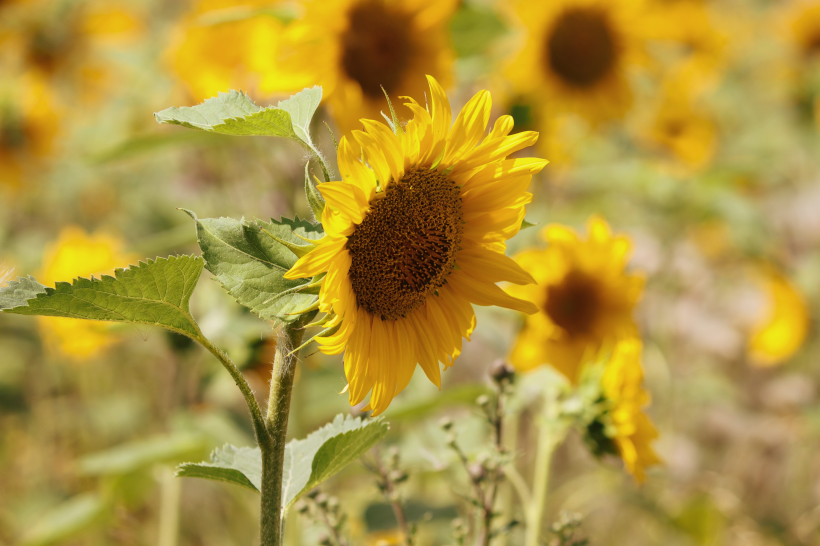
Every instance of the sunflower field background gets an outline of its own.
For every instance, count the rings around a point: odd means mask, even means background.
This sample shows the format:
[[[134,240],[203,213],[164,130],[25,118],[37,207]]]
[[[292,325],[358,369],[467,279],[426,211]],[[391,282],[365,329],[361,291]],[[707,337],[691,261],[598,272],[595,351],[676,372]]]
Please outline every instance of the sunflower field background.
[[[539,309],[531,315],[495,307],[475,307],[477,325],[454,364],[436,375],[421,369],[382,411],[391,430],[377,448],[330,480],[288,515],[284,542],[289,546],[324,544],[382,546],[475,544],[476,488],[494,491],[494,535],[484,544],[809,546],[820,541],[820,343],[814,318],[820,315],[820,2],[813,0],[189,0],[0,0],[0,284],[30,273],[44,285],[101,275],[155,256],[199,254],[194,225],[180,207],[209,218],[315,218],[304,193],[306,151],[283,139],[234,137],[158,124],[152,114],[174,105],[192,106],[231,89],[243,90],[259,105],[274,104],[307,87],[322,86],[323,99],[310,129],[336,174],[334,143],[361,127],[360,119],[389,120],[388,95],[402,124],[417,114],[401,97],[413,97],[423,108],[434,97],[428,74],[446,90],[454,115],[481,89],[492,95],[491,118],[515,122],[511,135],[538,131],[538,141],[510,157],[548,159],[533,172],[526,218],[505,251],[537,284],[503,287]],[[212,357],[185,337],[156,329],[52,317],[22,318],[0,313],[0,546],[253,544],[257,539],[258,494],[228,484],[173,477],[178,462],[200,460],[221,445],[252,446],[253,432],[240,394]],[[203,332],[227,351],[257,395],[266,392],[277,340],[273,329],[203,277],[190,302]],[[323,354],[313,344],[301,352],[288,435],[300,439],[341,414],[366,412],[365,402],[350,408],[342,358]],[[550,407],[556,403],[585,426],[560,428],[545,468],[538,464]],[[543,530],[534,543],[523,527],[535,521]],[[591,365],[609,357],[605,370]]]

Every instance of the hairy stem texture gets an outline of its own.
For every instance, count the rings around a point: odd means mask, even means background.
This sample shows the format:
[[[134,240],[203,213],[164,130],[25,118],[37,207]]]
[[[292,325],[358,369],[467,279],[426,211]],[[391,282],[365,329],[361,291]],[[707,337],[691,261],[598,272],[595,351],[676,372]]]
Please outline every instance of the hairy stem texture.
[[[279,341],[273,366],[268,408],[265,423],[267,436],[264,443],[260,442],[262,458],[261,523],[261,546],[281,546],[283,526],[282,511],[282,486],[285,446],[292,391],[296,368],[297,354],[288,354],[301,344],[304,330],[302,320],[286,327],[283,335]]]

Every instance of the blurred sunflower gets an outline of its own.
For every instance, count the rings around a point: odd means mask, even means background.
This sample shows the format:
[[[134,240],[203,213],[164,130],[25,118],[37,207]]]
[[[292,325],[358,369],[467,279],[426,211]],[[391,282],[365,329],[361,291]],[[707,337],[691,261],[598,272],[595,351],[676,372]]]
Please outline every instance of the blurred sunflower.
[[[809,323],[808,307],[800,291],[783,276],[775,272],[770,271],[758,277],[758,284],[766,296],[767,301],[764,313],[753,327],[749,340],[748,349],[753,363],[764,366],[776,365],[790,358],[802,345],[807,334]]]
[[[80,97],[87,100],[96,98],[103,85],[111,83],[114,64],[105,62],[103,58],[110,53],[112,47],[133,44],[143,31],[142,18],[132,4],[113,1],[91,0],[80,3],[63,3],[38,0],[18,0],[0,8],[0,13],[8,16],[9,25],[0,24],[0,49],[7,68],[21,72],[34,72],[51,82],[55,92],[63,89],[65,81],[74,84],[80,93]]]
[[[182,23],[170,51],[172,65],[194,99],[201,101],[229,89],[252,89],[258,91],[259,81],[276,80],[280,75],[275,60],[279,39],[285,27],[280,20],[263,11],[267,8],[274,8],[282,2],[266,0],[200,0],[189,17]]]
[[[817,56],[820,52],[820,2],[813,0],[798,0],[789,3],[788,26],[793,43],[801,55],[807,58]]]
[[[689,170],[697,170],[706,167],[714,156],[717,143],[717,127],[699,103],[698,83],[690,80],[700,77],[691,72],[686,66],[681,66],[679,71],[672,70],[663,83],[657,104],[651,111],[649,119],[641,130],[640,138],[650,147],[657,147],[676,159]]]
[[[638,338],[621,340],[615,347],[602,379],[602,394],[608,405],[608,417],[613,441],[627,469],[640,482],[644,481],[646,467],[657,464],[661,462],[650,443],[657,438],[658,434],[652,423],[642,410],[650,404],[650,395],[642,388],[643,374],[640,362],[641,358],[642,344]]]
[[[126,266],[133,261],[132,257],[123,251],[123,242],[117,238],[105,233],[88,234],[80,228],[71,226],[63,229],[55,242],[47,247],[43,256],[43,266],[36,278],[43,284],[49,286],[61,281],[70,282],[77,277],[99,276],[105,274],[113,275],[114,268]],[[97,354],[116,341],[110,333],[108,324],[99,322],[53,317],[38,317],[38,324],[46,342],[49,347],[79,361]]]
[[[524,300],[535,302],[540,312],[527,317],[509,359],[520,370],[528,370],[544,364],[551,365],[573,382],[577,381],[582,363],[606,344],[635,336],[636,329],[632,316],[633,309],[641,293],[643,282],[642,278],[624,273],[631,246],[630,240],[623,236],[613,236],[608,225],[602,218],[592,217],[587,224],[589,239],[581,240],[576,233],[567,227],[556,225],[549,226],[542,231],[542,236],[549,245],[543,250],[532,250],[519,254],[514,259],[537,280],[537,285],[510,288],[510,293]]]
[[[454,54],[449,39],[447,24],[457,5],[457,0],[339,0],[325,1],[307,0],[305,16],[292,24],[285,30],[281,45],[281,71],[271,78],[266,70],[261,85],[262,92],[288,92],[300,90],[305,86],[321,85],[336,121],[344,133],[359,127],[359,118],[381,119],[380,111],[384,109],[384,89],[389,95],[422,97],[425,91],[423,75],[430,74],[445,86],[449,85]],[[399,107],[399,119],[409,118],[414,113]],[[268,55],[269,62],[278,62]]]
[[[30,72],[14,80],[12,88],[0,87],[0,186],[19,188],[29,177],[39,162],[52,151],[54,138],[58,130],[59,116],[49,87],[41,77]]]
[[[416,116],[395,133],[385,124],[363,119],[364,131],[352,131],[352,141],[343,137],[338,146],[338,163],[343,181],[320,184],[318,188],[328,203],[321,218],[326,235],[284,275],[288,278],[303,278],[325,273],[317,307],[328,315],[327,327],[338,327],[338,331],[316,339],[325,355],[345,352],[344,361],[352,405],[359,404],[372,389],[369,407],[377,414],[385,410],[395,395],[407,386],[418,363],[432,382],[440,387],[439,361],[451,366],[462,350],[462,337],[469,338],[477,322],[471,304],[501,306],[532,314],[538,309],[530,302],[510,296],[495,284],[502,281],[523,284],[534,282],[532,276],[504,254],[507,240],[518,232],[532,195],[527,191],[533,174],[540,171],[548,161],[531,158],[506,159],[508,155],[536,143],[538,133],[524,132],[508,136],[514,125],[509,115],[498,119],[490,133],[484,134],[492,110],[490,93],[481,90],[466,104],[451,127],[450,103],[438,82],[430,76],[431,112],[411,99],[405,104]]]
[[[787,68],[787,76],[792,82],[798,112],[820,127],[820,78],[817,70],[820,65],[820,2],[813,0],[796,0],[785,4],[783,18],[785,39],[793,54],[793,64]]]
[[[569,111],[577,113],[594,122],[622,116],[632,103],[632,92],[626,77],[627,68],[641,61],[643,44],[642,0],[558,0],[551,2],[535,2],[520,0],[514,4],[515,13],[528,32],[525,44],[507,70],[507,76],[514,86],[516,93],[526,98],[536,108],[547,109],[540,116],[548,116]]]

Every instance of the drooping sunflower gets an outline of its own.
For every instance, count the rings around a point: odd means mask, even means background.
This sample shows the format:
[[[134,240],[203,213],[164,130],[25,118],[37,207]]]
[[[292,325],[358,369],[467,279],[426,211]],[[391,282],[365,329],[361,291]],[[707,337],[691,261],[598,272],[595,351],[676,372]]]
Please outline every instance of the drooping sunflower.
[[[627,469],[639,482],[643,482],[645,477],[645,468],[661,462],[650,443],[659,436],[655,427],[642,410],[650,404],[650,395],[642,388],[643,374],[641,360],[642,342],[636,338],[621,340],[615,347],[612,355],[606,366],[602,380],[602,394],[609,406],[607,414],[612,431],[612,439]]]
[[[259,81],[276,80],[279,74],[275,61],[279,38],[284,30],[282,21],[263,13],[253,14],[265,7],[274,7],[280,2],[265,0],[200,0],[191,13],[181,24],[169,52],[174,69],[194,99],[204,100],[228,89],[250,89],[258,92]],[[271,59],[266,64],[261,62],[263,58]]]
[[[262,68],[265,61],[280,63],[280,71],[273,77],[263,78],[260,85],[262,92],[293,92],[312,85],[321,85],[334,117],[344,133],[359,127],[359,118],[381,119],[380,111],[384,109],[384,90],[391,96],[405,96],[422,97],[425,91],[423,75],[430,74],[445,86],[449,85],[454,54],[450,44],[447,23],[458,3],[454,0],[305,0],[305,16],[289,25],[282,37],[280,54],[277,59],[260,51],[257,65],[261,74],[271,72]],[[399,119],[407,119],[414,113],[399,106]]]
[[[507,70],[507,76],[515,88],[515,92],[529,100],[532,106],[541,110],[538,117],[551,116],[567,112],[575,112],[594,122],[619,117],[625,113],[632,101],[632,93],[626,74],[628,67],[642,61],[643,2],[639,0],[558,0],[550,2],[534,2],[520,0],[514,4],[515,13],[527,31],[526,42]]]
[[[802,345],[808,332],[809,320],[808,308],[803,296],[796,286],[782,275],[773,271],[768,271],[757,278],[758,284],[765,295],[767,301],[764,311],[752,329],[748,345],[748,350],[753,363],[763,366],[775,365],[783,362],[795,354]]]
[[[45,285],[52,285],[59,281],[69,282],[78,276],[88,278],[93,275],[98,276],[105,274],[112,275],[115,268],[134,261],[123,249],[123,242],[116,237],[105,233],[97,233],[90,235],[80,228],[72,226],[63,229],[56,241],[47,247],[44,253],[42,268],[36,278]],[[94,356],[116,341],[110,332],[110,325],[105,323],[58,317],[38,317],[38,325],[48,347],[78,361]]]
[[[369,407],[377,414],[385,410],[395,395],[406,387],[418,363],[432,382],[440,387],[440,361],[448,368],[462,351],[462,338],[469,339],[477,322],[471,304],[501,306],[532,314],[537,309],[532,303],[506,294],[496,283],[503,281],[522,284],[534,282],[532,276],[504,254],[507,240],[518,232],[531,196],[527,191],[533,174],[540,171],[548,161],[532,158],[506,159],[511,154],[537,142],[535,131],[508,135],[514,126],[509,115],[499,118],[488,135],[484,132],[490,117],[491,99],[487,91],[478,92],[463,108],[452,125],[449,101],[439,83],[428,75],[431,102],[429,111],[410,98],[405,104],[416,116],[395,132],[383,123],[363,119],[364,131],[352,131],[352,138],[342,138],[338,148],[338,164],[342,180],[317,186],[327,203],[321,218],[326,235],[285,274],[287,278],[307,278],[324,272],[318,309],[328,314],[328,326],[338,326],[338,332],[316,339],[324,354],[343,354],[351,405],[359,404],[372,389]]]
[[[573,382],[577,382],[581,365],[605,345],[636,336],[636,327],[632,318],[633,309],[641,293],[643,282],[642,277],[626,274],[625,269],[632,243],[624,236],[613,236],[608,225],[602,218],[592,217],[587,224],[589,238],[583,241],[572,229],[558,225],[549,226],[542,231],[542,237],[549,245],[543,250],[530,250],[516,256],[515,261],[536,279],[537,285],[510,287],[510,293],[520,298],[535,302],[539,309],[538,313],[527,317],[510,357],[512,364],[521,370],[528,370],[544,364],[551,365]]]

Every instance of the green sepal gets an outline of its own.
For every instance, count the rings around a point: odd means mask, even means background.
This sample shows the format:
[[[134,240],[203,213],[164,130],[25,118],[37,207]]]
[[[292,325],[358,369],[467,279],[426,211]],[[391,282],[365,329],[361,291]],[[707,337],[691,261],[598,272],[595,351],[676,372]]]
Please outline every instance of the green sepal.
[[[322,216],[325,206],[325,200],[310,179],[309,164],[311,163],[307,162],[305,168],[305,192],[308,203],[317,221],[321,221]]]
[[[290,356],[307,346],[314,341],[318,337],[324,337],[329,336],[335,334],[339,330],[341,326],[341,321],[340,323],[332,327],[326,329],[316,334],[306,341],[301,345],[290,352],[287,356]]]
[[[521,225],[520,230],[524,230],[539,225],[540,222],[531,222],[526,219],[523,219]]]
[[[316,327],[324,325],[332,319],[334,315],[331,313],[326,313],[322,318],[317,321],[307,324],[304,328]]]
[[[290,250],[299,258],[300,258],[308,254],[314,247],[310,245],[298,245],[294,243],[284,240],[272,234],[264,228],[260,228],[262,232],[266,234],[270,237]]]
[[[319,309],[319,303],[318,298],[314,303],[302,309],[289,313],[289,315],[301,315],[305,314],[309,312],[316,311]]]

